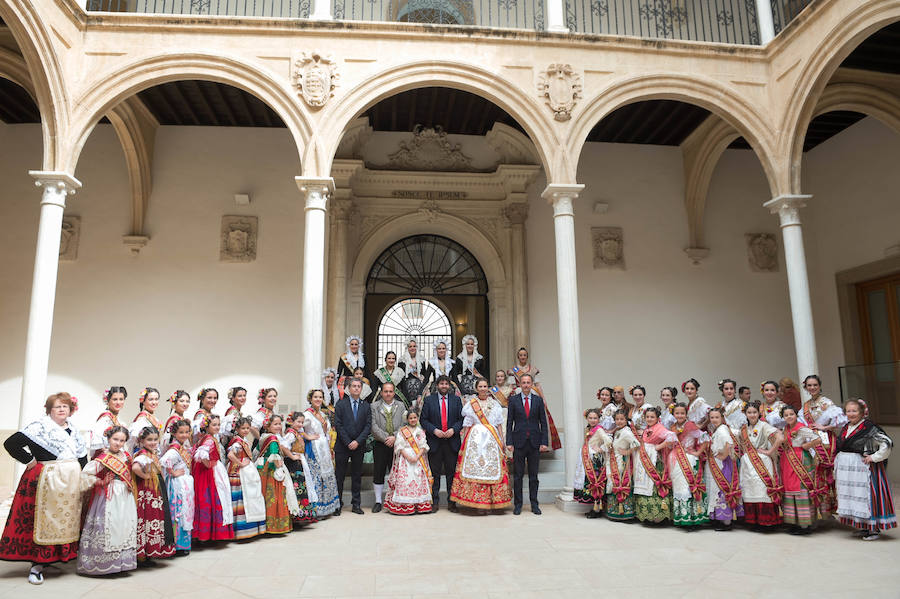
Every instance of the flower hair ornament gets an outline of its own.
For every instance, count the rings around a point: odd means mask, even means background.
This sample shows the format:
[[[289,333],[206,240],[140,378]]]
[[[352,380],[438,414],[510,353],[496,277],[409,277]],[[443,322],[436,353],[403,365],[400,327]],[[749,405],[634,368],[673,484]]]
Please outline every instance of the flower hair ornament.
[[[199,425],[199,429],[204,432],[207,432],[208,428],[212,421],[215,416],[207,413],[203,413]]]
[[[857,401],[862,407],[863,409],[863,417],[868,419],[869,415],[869,409],[867,404],[864,399],[858,398]]]
[[[264,406],[266,397],[267,397],[268,393],[272,391],[276,391],[275,388],[261,388],[258,393],[258,403],[260,406]]]
[[[70,400],[72,404],[70,415],[75,413],[77,411],[78,407],[78,401],[76,397],[74,396],[70,396]]]
[[[681,392],[685,392],[686,385],[689,383],[693,384],[695,387],[695,389],[699,390],[700,386],[699,382],[694,378],[689,378],[688,380],[684,381],[681,385]]]
[[[149,389],[150,388],[147,387],[143,388],[139,395],[139,404],[143,404],[146,398],[149,393]]]
[[[643,391],[646,396],[646,390],[643,385],[639,384],[635,384],[630,387],[628,391],[629,395],[633,396],[635,391],[635,390],[639,389]]]
[[[106,388],[108,389],[105,389],[102,396],[102,400],[106,403],[110,402],[109,401],[110,395],[110,389]]]

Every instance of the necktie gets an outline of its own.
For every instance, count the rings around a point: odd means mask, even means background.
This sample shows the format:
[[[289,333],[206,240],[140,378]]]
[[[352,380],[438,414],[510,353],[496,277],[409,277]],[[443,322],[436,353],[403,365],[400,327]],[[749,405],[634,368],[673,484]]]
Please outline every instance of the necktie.
[[[386,431],[390,437],[394,432],[393,420],[392,419],[392,414],[393,406],[391,406],[386,408]]]
[[[352,406],[353,410],[354,420],[357,418],[358,402],[355,398],[352,402]]]
[[[525,396],[524,406],[527,419],[530,415],[530,396]]]
[[[446,398],[445,396],[441,396],[441,413],[442,431],[447,431],[448,427],[448,418]]]

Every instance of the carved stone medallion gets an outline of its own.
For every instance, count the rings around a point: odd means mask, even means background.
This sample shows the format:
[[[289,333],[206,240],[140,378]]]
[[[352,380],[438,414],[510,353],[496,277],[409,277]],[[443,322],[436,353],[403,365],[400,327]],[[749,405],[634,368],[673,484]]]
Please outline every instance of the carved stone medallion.
[[[778,250],[777,239],[775,235],[770,233],[749,233],[744,235],[747,243],[748,259],[751,270],[755,272],[778,272]]]
[[[593,269],[612,268],[625,269],[623,246],[623,231],[621,227],[593,227],[591,230],[592,234],[593,256]]]
[[[75,261],[77,257],[78,248],[80,236],[80,216],[64,216],[61,229],[59,256],[59,261]]]
[[[472,171],[471,158],[462,153],[461,144],[455,144],[449,140],[447,134],[439,125],[433,128],[416,125],[411,139],[399,143],[398,150],[388,155],[388,163],[372,167],[382,169],[416,171]]]
[[[336,70],[336,63],[332,57],[323,55],[316,51],[311,53],[304,52],[293,60],[293,69],[292,80],[294,86],[309,106],[316,108],[320,108],[326,104],[334,92],[339,76]]]
[[[568,121],[571,117],[571,113],[577,101],[581,97],[582,81],[581,75],[575,71],[571,65],[567,64],[556,63],[549,66],[545,71],[540,73],[537,88],[539,97],[543,98],[554,114],[554,118],[558,121]]]
[[[251,262],[256,259],[258,224],[258,218],[254,216],[231,216],[225,215],[222,219],[220,254],[220,261],[224,262],[241,263]]]

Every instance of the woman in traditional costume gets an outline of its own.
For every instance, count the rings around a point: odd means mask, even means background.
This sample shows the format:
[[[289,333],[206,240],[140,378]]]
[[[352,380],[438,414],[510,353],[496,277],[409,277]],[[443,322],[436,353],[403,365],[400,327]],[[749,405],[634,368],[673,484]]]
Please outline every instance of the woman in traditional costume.
[[[882,531],[898,527],[894,510],[891,487],[886,472],[885,463],[891,452],[893,443],[889,436],[878,426],[868,418],[868,411],[864,401],[857,399],[851,399],[843,404],[848,421],[837,438],[837,453],[835,461],[835,479],[838,503],[837,514],[841,522],[856,529],[864,541],[876,540]]]
[[[462,351],[458,354],[457,359],[459,369],[457,382],[463,399],[467,399],[476,396],[476,391],[475,386],[477,379],[485,377],[485,370],[486,370],[484,357],[478,351],[478,340],[474,335],[468,334],[463,337],[462,342]]]
[[[753,402],[745,405],[744,412],[748,422],[740,431],[740,441],[743,451],[743,455],[740,460],[740,481],[745,518],[745,522],[759,530],[781,524],[782,520],[780,512],[783,488],[780,484],[777,468],[778,452],[783,440],[781,432],[771,424],[760,419],[760,402]]]
[[[274,411],[277,405],[278,393],[275,388],[261,388],[258,393],[257,397],[259,408],[251,417],[251,432],[254,438],[257,443],[263,432],[263,423],[274,415]]]
[[[676,398],[678,394],[678,390],[674,387],[663,387],[660,392],[660,399],[663,405],[660,411],[661,414],[659,420],[667,429],[672,430],[675,424],[675,419],[673,414]]]
[[[315,510],[318,518],[324,518],[334,513],[340,506],[335,475],[334,464],[329,441],[331,427],[325,411],[323,407],[324,395],[321,389],[314,389],[309,392],[307,397],[310,407],[306,410],[307,416],[304,421],[304,431],[308,437],[305,450],[315,493]]]
[[[706,462],[706,485],[708,492],[708,513],[717,531],[731,530],[732,523],[744,515],[744,511],[741,494],[740,477],[736,460],[736,443],[734,434],[725,420],[724,408],[712,408],[708,415],[710,422],[709,426],[712,434]]]
[[[257,462],[261,480],[266,512],[266,534],[286,534],[292,530],[292,516],[299,514],[299,506],[293,490],[290,474],[285,467],[280,440],[283,423],[282,417],[276,414],[264,421],[260,441],[259,455]]]
[[[199,541],[230,540],[234,538],[233,523],[233,515],[229,481],[227,471],[221,460],[225,453],[218,439],[220,420],[218,415],[204,415],[200,423],[200,438],[194,449],[192,465],[195,493],[195,516],[192,534],[193,539]]]
[[[108,448],[102,451],[91,461],[86,464],[81,474],[82,489],[91,490],[87,512],[85,516],[78,549],[77,572],[84,575],[105,575],[133,570],[137,568],[136,536],[138,524],[130,457],[124,449],[128,436],[127,428],[116,424],[107,430]]]
[[[820,500],[827,491],[824,481],[819,478],[816,465],[817,457],[816,447],[823,443],[817,433],[809,428],[798,418],[797,411],[791,406],[786,405],[782,410],[781,416],[785,421],[783,448],[780,459],[780,469],[781,479],[784,487],[783,514],[784,523],[791,527],[790,534],[808,534],[817,520],[822,517]]]
[[[532,376],[534,390],[544,401],[544,405],[547,416],[549,428],[550,446],[551,450],[556,450],[562,447],[558,432],[548,406],[548,400],[537,377],[540,371],[537,367],[528,362],[529,354],[527,349],[523,347],[517,351],[516,358],[517,364],[506,372],[513,379],[518,391],[520,384],[521,377],[527,374]]]
[[[745,402],[739,398],[736,392],[737,386],[735,381],[731,379],[724,379],[717,384],[722,395],[722,400],[719,407],[722,408],[725,420],[729,427],[735,431],[739,431],[748,423],[743,411]]]
[[[694,423],[687,418],[688,409],[684,403],[677,403],[673,411],[676,422],[673,431],[678,435],[678,443],[673,446],[669,454],[669,470],[672,481],[673,493],[673,525],[687,527],[687,530],[695,530],[697,526],[708,523],[706,487],[704,477],[704,464],[709,436]]]
[[[575,478],[573,486],[575,500],[583,504],[592,505],[591,510],[584,515],[589,518],[598,518],[603,510],[603,498],[606,486],[606,477],[605,458],[612,441],[600,424],[600,408],[591,408],[584,413],[587,423],[584,442],[581,452],[580,459],[576,464]]]
[[[337,436],[334,428],[335,420],[335,408],[339,400],[343,398],[344,392],[343,387],[338,385],[338,380],[335,369],[331,368],[327,368],[323,371],[322,378],[322,387],[324,399],[323,404],[323,409],[328,419],[330,427],[329,435],[329,441],[332,452]]]
[[[346,351],[340,356],[336,370],[337,376],[339,379],[343,377],[352,377],[356,368],[362,368],[365,373],[366,367],[366,362],[363,350],[363,342],[361,338],[355,335],[351,335],[346,340]]]
[[[45,402],[45,415],[7,438],[3,446],[13,458],[26,466],[13,497],[7,521],[0,542],[0,560],[32,562],[28,580],[31,584],[41,584],[43,580],[43,568],[48,564],[71,561],[77,556],[82,500],[80,486],[81,470],[87,462],[87,446],[82,436],[69,419],[77,408],[77,400],[66,392],[50,395]]]
[[[186,391],[178,389],[170,396],[167,401],[172,404],[172,412],[165,423],[163,433],[161,444],[161,452],[164,454],[167,450],[169,445],[172,441],[172,425],[179,420],[187,419],[186,413],[190,403],[190,396]],[[190,446],[190,439],[188,443]]]
[[[201,427],[205,420],[215,415],[213,411],[218,401],[218,393],[216,389],[212,388],[203,388],[198,393],[198,399],[200,406],[198,410],[194,415],[192,421],[193,436],[196,445],[203,435]]]
[[[428,448],[425,431],[419,426],[419,415],[415,410],[411,410],[406,414],[407,424],[398,431],[394,445],[394,458],[390,474],[387,481],[387,489],[383,508],[391,514],[404,515],[430,513],[432,509],[432,477],[427,457]]]
[[[615,402],[612,401],[613,393],[612,387],[604,386],[599,389],[597,393],[597,399],[601,402],[600,413],[600,423],[606,432],[611,433],[615,430],[615,413],[618,408]]]
[[[163,470],[158,456],[159,432],[154,426],[147,426],[138,433],[138,451],[133,459],[132,468],[137,511],[137,558],[139,562],[151,559],[172,557],[176,550],[171,514],[166,487],[162,474]]]
[[[642,385],[635,385],[629,388],[629,393],[634,400],[634,404],[630,406],[629,413],[629,419],[635,432],[639,435],[647,426],[644,416],[644,412],[652,406],[645,402],[646,390]]]
[[[401,389],[411,405],[421,409],[426,384],[429,371],[427,357],[422,353],[418,351],[418,345],[414,338],[409,338],[406,343],[406,350],[404,355],[399,358],[398,367],[404,370],[406,376],[401,384]]]
[[[401,400],[407,409],[411,408],[411,404],[401,389],[405,373],[403,369],[397,365],[397,358],[396,353],[392,351],[388,351],[385,355],[385,366],[382,367],[375,371],[375,380],[376,390],[373,402],[379,399],[381,395],[381,386],[385,383],[390,383],[394,384],[395,393],[397,398]]]
[[[779,383],[772,380],[768,380],[761,384],[761,392],[763,397],[763,401],[759,407],[760,419],[780,430],[784,428],[785,422],[780,416],[782,408],[787,404],[783,401],[779,399]]]
[[[107,408],[98,417],[91,431],[89,449],[92,456],[96,456],[104,449],[108,446],[108,439],[104,433],[111,427],[120,425],[118,416],[125,403],[127,396],[127,390],[121,386],[113,386],[106,390],[103,395],[103,400]]]
[[[145,387],[141,392],[139,396],[139,411],[129,428],[129,437],[128,450],[133,456],[139,448],[139,437],[142,430],[147,427],[151,427],[156,429],[159,436],[161,436],[163,428],[163,423],[156,418],[155,412],[158,407],[160,399],[160,394],[158,390],[152,387]],[[159,443],[157,443],[157,451],[159,451]]]
[[[670,448],[678,442],[677,435],[663,426],[659,420],[660,412],[659,408],[652,406],[643,412],[647,426],[639,435],[640,444],[634,462],[634,490],[635,512],[637,519],[642,522],[660,523],[672,520],[672,481],[669,473],[668,456]]]
[[[170,424],[168,432],[172,440],[160,460],[163,471],[169,503],[175,542],[176,553],[184,555],[191,550],[191,533],[194,521],[194,482],[191,472],[192,457],[190,445],[191,431],[191,422],[185,419],[180,419]]]
[[[234,539],[239,540],[252,538],[266,533],[266,511],[260,476],[253,459],[251,448],[245,437],[250,434],[250,418],[240,416],[232,423],[235,434],[228,445],[227,454],[228,463],[227,468],[231,493],[230,494],[233,518]]]
[[[708,413],[711,407],[704,398],[699,396],[699,392],[700,384],[695,378],[690,378],[682,384],[681,388],[688,401],[687,406],[687,419],[694,423],[699,429],[706,431],[708,423]]]
[[[836,508],[835,486],[834,479],[834,461],[836,453],[836,440],[842,429],[847,422],[847,418],[843,411],[828,398],[822,394],[820,378],[816,375],[809,375],[804,381],[804,387],[811,397],[804,403],[801,411],[798,415],[802,421],[820,437],[822,443],[815,448],[817,455],[817,477],[825,483],[826,494],[820,498],[819,505],[820,512],[823,518],[832,514]]]
[[[431,380],[430,393],[437,393],[437,380],[442,376],[446,376],[450,378],[454,392],[460,394],[458,383],[459,374],[461,367],[458,361],[452,358],[449,354],[450,342],[446,339],[438,339],[434,341],[432,358],[429,362],[429,371]]]
[[[494,386],[491,387],[490,392],[493,398],[500,404],[503,418],[499,428],[501,439],[506,439],[506,430],[507,422],[509,397],[514,393],[514,388],[509,381],[505,370],[500,369],[495,372],[495,377]],[[512,459],[512,452],[506,447],[505,452],[507,459]]]
[[[635,518],[632,479],[633,470],[632,463],[632,455],[641,445],[629,426],[626,409],[620,409],[615,412],[615,429],[612,435],[612,443],[607,451],[606,470],[606,518],[615,521],[627,521]]]
[[[299,507],[299,513],[293,516],[293,524],[306,524],[316,522],[317,518],[315,507],[316,502],[315,487],[312,482],[312,476],[305,453],[305,447],[307,435],[304,431],[305,416],[303,412],[296,411],[291,414],[291,424],[282,437],[285,454],[285,464],[290,474],[293,488]]]
[[[230,442],[235,434],[235,420],[242,417],[242,408],[246,404],[247,396],[247,390],[242,387],[234,387],[228,390],[227,396],[229,401],[229,405],[222,420],[222,432],[221,434],[223,446],[230,447]]]
[[[505,451],[506,445],[499,432],[499,426],[503,419],[502,407],[489,393],[489,385],[485,379],[479,378],[476,384],[476,395],[463,406],[463,437],[449,499],[459,506],[487,510],[499,510],[509,507],[512,500],[509,483],[509,475]]]

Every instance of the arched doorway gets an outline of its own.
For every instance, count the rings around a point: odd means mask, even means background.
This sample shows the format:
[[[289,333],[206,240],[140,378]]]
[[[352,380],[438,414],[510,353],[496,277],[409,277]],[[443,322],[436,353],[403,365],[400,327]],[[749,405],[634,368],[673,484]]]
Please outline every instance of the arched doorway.
[[[460,341],[465,334],[474,334],[479,340],[479,352],[489,356],[488,305],[488,283],[482,267],[473,255],[459,243],[440,235],[414,235],[395,242],[381,253],[370,268],[366,282],[364,338],[366,347],[377,348],[378,354],[371,364],[373,368],[382,363],[384,355],[389,349],[401,354],[406,339],[410,336],[417,338],[420,347],[430,358],[432,344],[437,338],[450,337],[454,355],[460,351]]]

